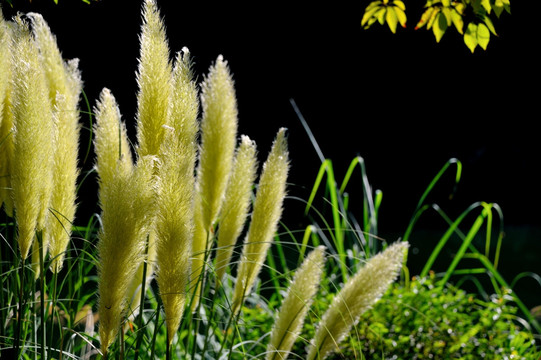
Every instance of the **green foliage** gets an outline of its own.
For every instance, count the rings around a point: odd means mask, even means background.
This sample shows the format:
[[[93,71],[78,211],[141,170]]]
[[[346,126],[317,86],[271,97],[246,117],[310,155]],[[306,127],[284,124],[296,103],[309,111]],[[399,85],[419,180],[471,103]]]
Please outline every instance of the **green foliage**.
[[[438,286],[436,276],[432,272],[427,278],[414,278],[407,286],[403,283],[394,283],[375,306],[361,317],[349,340],[342,345],[339,352],[328,359],[353,359],[360,358],[360,352],[368,359],[433,359],[454,358],[468,360],[474,360],[480,357],[487,358],[538,360],[541,353],[535,345],[535,338],[528,328],[524,326],[524,320],[517,315],[518,309],[507,294],[501,295],[493,295],[487,300],[480,299],[479,295],[466,292],[449,284]],[[330,293],[321,292],[313,305],[312,318],[317,319],[333,297]],[[301,337],[311,338],[316,325],[307,325]],[[298,343],[296,352],[302,352],[303,343]],[[328,282],[323,287],[327,289]]]
[[[491,34],[498,35],[490,15],[495,15],[498,19],[504,11],[510,14],[510,0],[427,0],[424,6],[425,9],[416,25],[415,30],[425,27],[433,32],[435,39],[439,43],[447,29],[454,26],[457,32],[463,36],[464,42],[473,54],[476,47],[480,46],[483,50],[487,49]],[[377,0],[371,2],[365,9],[360,25],[367,29],[377,21],[382,25],[387,23],[391,31],[395,34],[398,22],[402,27],[406,27],[406,5],[400,0]]]
[[[433,273],[429,277],[414,279],[408,287],[396,283],[372,309],[362,316],[357,329],[356,345],[371,359],[422,359],[447,358],[474,359],[483,358],[492,359],[496,358],[507,359],[539,359],[540,353],[536,348],[534,336],[517,321],[523,321],[517,316],[518,308],[512,304],[512,299],[508,294],[494,295],[487,301],[481,300],[475,295],[449,285],[439,286]]]

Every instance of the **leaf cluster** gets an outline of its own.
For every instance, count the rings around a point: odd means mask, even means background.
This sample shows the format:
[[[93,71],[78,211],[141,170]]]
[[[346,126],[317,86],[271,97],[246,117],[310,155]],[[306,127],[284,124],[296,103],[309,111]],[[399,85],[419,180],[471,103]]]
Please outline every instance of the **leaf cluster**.
[[[376,359],[422,359],[445,358],[475,359],[479,358],[538,359],[540,354],[535,345],[535,339],[528,329],[519,324],[517,314],[518,309],[507,295],[492,295],[489,299],[483,300],[478,296],[449,285],[438,286],[433,273],[428,278],[416,278],[407,286],[395,283],[376,305],[362,316],[356,330],[358,335],[352,338],[349,349],[343,349],[342,356],[353,354],[354,349],[360,349],[367,358]]]
[[[498,19],[504,11],[510,14],[510,0],[427,0],[424,6],[424,10],[414,29],[425,28],[432,31],[438,44],[448,28],[455,27],[458,33],[463,36],[464,42],[473,54],[476,47],[480,46],[483,50],[487,49],[491,34],[497,36],[497,33],[491,15],[495,15]],[[371,2],[365,9],[360,25],[366,30],[377,21],[383,26],[386,22],[392,33],[396,33],[397,23],[406,28],[407,17],[405,4],[400,0],[377,0]]]

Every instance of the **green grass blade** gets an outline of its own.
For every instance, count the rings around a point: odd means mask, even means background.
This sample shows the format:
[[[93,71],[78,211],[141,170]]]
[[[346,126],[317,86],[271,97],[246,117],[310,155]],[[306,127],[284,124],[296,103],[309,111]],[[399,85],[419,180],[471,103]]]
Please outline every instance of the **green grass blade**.
[[[457,231],[458,227],[469,213],[480,206],[482,206],[481,203],[474,203],[467,208],[453,223],[451,223],[449,227],[444,234],[440,239],[431,253],[421,272],[420,277],[426,277],[431,269],[436,259],[447,242],[453,233]],[[429,208],[428,206],[425,206],[423,211]],[[419,214],[417,216],[421,213],[418,211]]]
[[[418,217],[418,213],[421,209],[425,207],[425,201],[428,196],[440,180],[443,175],[447,172],[451,165],[456,164],[455,180],[455,184],[451,196],[453,194],[461,178],[462,168],[462,164],[457,158],[452,158],[447,161],[441,169],[429,184],[423,193],[417,205],[411,220],[409,223],[404,235],[403,240],[407,241],[414,225]]]
[[[477,259],[485,266],[487,270],[503,288],[510,289],[511,288],[504,279],[502,275],[500,274],[487,257],[482,254],[478,253],[468,253],[463,257]],[[516,294],[514,291],[509,294],[512,297],[517,306],[523,313],[527,318],[530,324],[535,328],[538,333],[541,333],[541,326],[525,305]]]
[[[449,279],[458,264],[462,259],[471,243],[479,231],[485,220],[491,213],[491,204],[481,203],[481,205],[483,208],[480,215],[478,216],[469,230],[462,244],[457,253],[456,253],[441,282],[446,283]]]

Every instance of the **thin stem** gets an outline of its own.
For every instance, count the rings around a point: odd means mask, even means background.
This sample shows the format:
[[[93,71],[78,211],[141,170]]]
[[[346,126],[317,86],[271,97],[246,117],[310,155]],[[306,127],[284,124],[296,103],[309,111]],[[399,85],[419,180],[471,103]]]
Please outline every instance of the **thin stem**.
[[[139,310],[138,318],[137,323],[137,332],[138,330],[137,338],[137,342],[135,350],[134,360],[138,360],[140,348],[142,344],[142,338],[143,316],[144,304],[146,288],[147,264],[146,259],[143,263],[143,271],[141,288],[141,292]],[[147,259],[148,253],[148,236],[147,239],[147,243],[145,251],[145,256]]]
[[[54,333],[54,322],[56,313],[57,291],[57,283],[58,275],[56,271],[54,271],[53,274],[53,286],[51,310],[52,317],[51,322],[50,337],[49,344],[50,344],[48,357],[52,359],[52,353]],[[60,347],[60,351],[62,351],[61,346]],[[60,353],[60,357],[61,359],[61,355]]]
[[[166,336],[167,340],[166,345],[166,360],[170,360],[171,358],[171,348],[172,344],[169,341],[169,329],[167,329],[166,332]]]
[[[40,277],[40,312],[41,324],[39,333],[40,341],[41,359],[46,359],[45,342],[46,335],[45,326],[45,289],[44,268],[43,239],[42,235],[42,231],[37,231],[36,236],[38,242]]]
[[[21,346],[20,347],[21,335],[21,331],[23,315],[24,311],[23,310],[24,305],[25,307],[25,302],[23,298],[23,292],[25,280],[24,274],[25,262],[25,258],[21,258],[21,265],[19,271],[19,277],[20,281],[19,288],[18,311],[18,317],[16,327],[15,347],[17,355],[17,358],[20,358],[20,353],[19,353]]]
[[[160,310],[162,305],[161,298],[157,296],[157,302],[156,317],[153,335],[151,345],[151,354],[150,359],[154,359],[155,347],[157,335],[159,327]]]
[[[120,340],[119,359],[122,360],[124,359],[124,346],[125,348],[124,332],[123,326],[121,323],[119,334],[120,332]]]

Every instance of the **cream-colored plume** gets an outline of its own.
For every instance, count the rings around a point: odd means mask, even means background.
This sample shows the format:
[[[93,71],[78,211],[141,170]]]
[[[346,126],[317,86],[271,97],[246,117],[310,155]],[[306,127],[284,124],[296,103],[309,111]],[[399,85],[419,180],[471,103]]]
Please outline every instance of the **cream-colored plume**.
[[[195,189],[195,167],[198,102],[196,85],[192,79],[190,60],[186,48],[183,53],[179,53],[176,59],[173,81],[173,94],[170,126],[165,129],[164,140],[160,149],[160,163],[158,167],[159,178],[157,203],[156,238],[157,262],[156,277],[164,309],[168,340],[169,346],[178,328],[185,308],[186,296],[190,273],[190,261],[193,237],[193,196]]]
[[[137,135],[138,145],[137,152],[139,156],[152,155],[157,155],[163,139],[164,130],[163,126],[168,124],[169,103],[171,91],[171,67],[169,59],[170,53],[163,22],[160,16],[155,0],[145,0],[143,7],[143,23],[141,28],[139,65],[137,75],[139,90],[137,97],[138,104],[137,117]]]
[[[396,242],[380,253],[371,258],[357,273],[350,278],[335,297],[319,323],[316,333],[309,347],[307,359],[309,360],[326,358],[329,354],[338,349],[338,345],[350,331],[352,327],[358,320],[362,313],[369,309],[384,293],[392,282],[396,279],[403,263],[404,257],[409,245],[407,242]]]
[[[203,214],[203,225],[208,232],[219,213],[221,208],[227,184],[233,164],[233,159],[236,145],[237,127],[237,106],[233,80],[226,62],[223,57],[219,56],[204,80],[201,87],[202,92],[201,97],[202,110],[201,133],[201,144],[200,157],[197,178],[199,191],[201,195]]]
[[[239,146],[236,152],[234,165],[231,176],[229,180],[221,213],[217,238],[217,244],[215,265],[216,273],[216,284],[219,286],[226,269],[229,264],[235,244],[245,224],[250,206],[253,185],[256,177],[257,168],[256,145],[249,137],[243,135]]]
[[[209,252],[214,234],[213,226],[221,209],[228,180],[231,172],[236,144],[237,128],[237,106],[233,80],[226,62],[220,55],[202,83],[201,103],[202,107],[201,134],[201,142],[197,172],[197,188],[195,198],[194,221],[195,221],[192,262],[192,272],[191,283],[195,298],[192,308],[198,303],[202,272],[205,260],[209,257]]]
[[[247,293],[251,290],[253,284],[262,266],[269,248],[275,235],[282,212],[282,206],[286,191],[286,183],[289,166],[286,133],[286,129],[282,128],[278,132],[270,153],[264,164],[261,176],[258,185],[251,221],[241,254],[232,301],[232,313],[237,314]]]
[[[287,358],[296,340],[302,329],[303,324],[319,286],[325,260],[325,247],[321,246],[315,249],[306,257],[301,266],[297,271],[290,285],[272,329],[270,340],[267,349],[266,360],[275,360]]]
[[[136,166],[129,172],[119,171],[113,174],[112,182],[106,183],[101,182],[99,192],[102,211],[102,226],[98,233],[99,273],[98,288],[99,300],[98,311],[100,316],[99,329],[101,348],[104,354],[115,339],[121,324],[122,318],[127,315],[128,290],[137,269],[143,260],[146,241],[154,214],[155,204],[155,196],[153,175],[155,158],[151,157],[140,158]]]
[[[4,206],[5,213],[11,217],[13,214],[13,207],[11,193],[10,163],[13,156],[13,139],[12,135],[13,127],[13,116],[11,106],[11,99],[12,95],[11,90],[12,65],[11,48],[10,44],[11,40],[11,31],[10,27],[3,17],[0,7],[0,207]]]
[[[18,240],[22,258],[25,259],[28,255],[32,244],[35,231],[41,231],[45,225],[48,213],[53,183],[54,128],[51,105],[49,99],[45,75],[39,60],[38,50],[29,30],[28,25],[18,16],[15,20],[17,25],[16,34],[16,39],[13,43],[12,57],[13,69],[13,100],[14,129],[13,134],[14,157],[11,162],[11,179],[13,199],[18,229]]]
[[[96,123],[94,127],[94,147],[96,155],[95,169],[98,174],[98,180],[100,187],[106,186],[112,182],[117,172],[127,174],[131,172],[134,165],[133,163],[132,154],[125,124],[121,120],[121,114],[117,103],[113,95],[108,88],[104,88],[100,94],[98,103],[94,109],[96,119]]]
[[[53,190],[50,207],[52,212],[49,216],[44,234],[44,244],[48,244],[52,261],[50,269],[54,272],[58,272],[62,267],[65,251],[69,242],[76,209],[76,183],[79,172],[78,161],[79,133],[80,129],[78,104],[82,87],[81,75],[78,66],[78,60],[64,61],[56,43],[56,39],[49,27],[40,14],[32,13],[28,14],[32,21],[32,29],[40,54],[40,61],[45,72],[49,91],[49,98],[53,108],[53,113],[56,125],[53,178]]]

